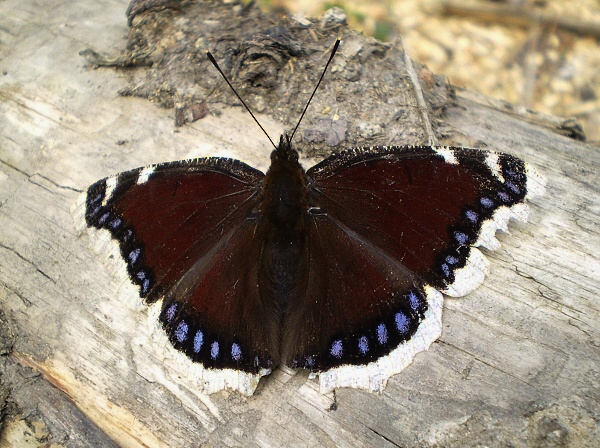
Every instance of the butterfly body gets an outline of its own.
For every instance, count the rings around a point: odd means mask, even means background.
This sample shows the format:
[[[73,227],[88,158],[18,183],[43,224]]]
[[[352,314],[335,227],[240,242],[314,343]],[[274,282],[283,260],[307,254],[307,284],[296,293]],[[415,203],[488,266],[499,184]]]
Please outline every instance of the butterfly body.
[[[258,295],[260,301],[270,303],[277,312],[277,337],[273,339],[269,351],[272,355],[270,361],[274,364],[280,364],[280,352],[281,331],[290,302],[299,300],[304,289],[302,281],[307,279],[302,275],[306,248],[306,225],[308,202],[306,173],[298,161],[298,153],[293,149],[287,137],[282,136],[278,148],[271,153],[271,165],[261,184],[258,205],[251,219],[257,219],[256,229],[257,235],[263,239],[262,246],[258,252]]]
[[[496,247],[495,230],[505,228],[509,217],[526,218],[525,198],[541,191],[536,177],[522,161],[509,155],[463,148],[395,147],[359,148],[334,154],[305,172],[287,137],[282,136],[266,175],[237,160],[210,158],[161,164],[133,170],[98,181],[87,190],[85,209],[86,225],[109,231],[118,244],[130,278],[148,304],[161,302],[160,320],[172,346],[209,370],[231,370],[258,376],[281,364],[320,373],[322,391],[343,385],[381,391],[388,377],[406,367],[417,352],[426,349],[441,333],[441,293],[462,296],[481,284],[489,266],[477,246]]]

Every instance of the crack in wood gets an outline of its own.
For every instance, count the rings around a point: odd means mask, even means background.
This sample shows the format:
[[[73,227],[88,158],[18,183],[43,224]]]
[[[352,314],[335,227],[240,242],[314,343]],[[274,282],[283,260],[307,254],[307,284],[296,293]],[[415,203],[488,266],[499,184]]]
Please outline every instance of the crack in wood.
[[[469,356],[474,360],[479,362],[482,364],[500,372],[507,375],[524,384],[530,387],[534,387],[530,383],[514,375],[509,372],[502,369],[478,357],[477,355],[459,347],[449,342],[439,339],[438,341],[442,344],[455,348],[456,350]]]
[[[56,281],[40,269],[39,269],[35,263],[21,255],[19,252],[12,248],[1,243],[0,244],[0,248],[6,249],[7,250],[13,253],[23,261],[29,264],[35,268],[37,272],[49,280],[54,284],[56,284]]]
[[[374,428],[369,426],[367,426],[367,428],[381,438],[382,438],[393,445],[400,448],[402,446],[383,434],[378,431]]]

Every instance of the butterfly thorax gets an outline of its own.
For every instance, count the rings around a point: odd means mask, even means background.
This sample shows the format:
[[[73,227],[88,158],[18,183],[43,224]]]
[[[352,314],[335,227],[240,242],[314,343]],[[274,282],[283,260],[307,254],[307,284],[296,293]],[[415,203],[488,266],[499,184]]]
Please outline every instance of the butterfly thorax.
[[[278,148],[271,155],[271,165],[265,177],[262,190],[262,199],[260,207],[261,212],[273,225],[281,233],[290,237],[294,238],[303,232],[305,216],[308,202],[306,173],[298,161],[298,153],[293,149],[286,137],[282,136]]]

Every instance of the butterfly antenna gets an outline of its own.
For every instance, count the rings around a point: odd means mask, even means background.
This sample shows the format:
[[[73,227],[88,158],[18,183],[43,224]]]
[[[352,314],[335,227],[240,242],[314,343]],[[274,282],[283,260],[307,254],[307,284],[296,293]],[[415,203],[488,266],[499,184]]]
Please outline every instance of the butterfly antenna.
[[[277,149],[277,147],[266,131],[254,115],[251,110],[241,97],[237,92],[221,69],[217,63],[215,59],[209,51],[206,51],[207,56],[210,61],[222,76],[231,89],[257,124],[269,140],[275,149]]]
[[[338,38],[335,43],[332,51],[328,61],[326,64],[324,69],[315,88],[310,97],[304,109],[296,126],[293,131],[289,140],[292,140],[306,112],[320,84],[323,79],[328,67],[330,64],[339,46],[341,40],[342,39]]]

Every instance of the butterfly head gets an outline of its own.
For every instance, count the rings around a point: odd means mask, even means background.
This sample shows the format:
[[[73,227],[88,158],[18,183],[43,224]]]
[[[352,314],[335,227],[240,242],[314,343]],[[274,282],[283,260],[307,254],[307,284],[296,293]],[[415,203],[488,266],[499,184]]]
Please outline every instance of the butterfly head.
[[[275,150],[271,154],[271,162],[281,162],[288,161],[293,163],[297,163],[299,157],[297,151],[292,148],[290,136],[286,134],[281,135],[279,144]]]

